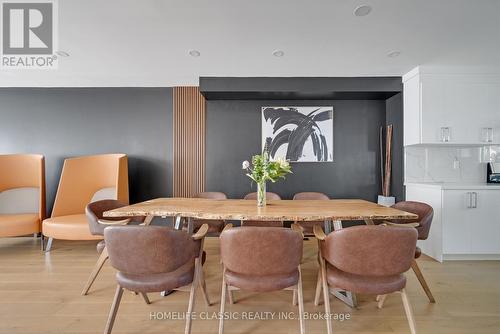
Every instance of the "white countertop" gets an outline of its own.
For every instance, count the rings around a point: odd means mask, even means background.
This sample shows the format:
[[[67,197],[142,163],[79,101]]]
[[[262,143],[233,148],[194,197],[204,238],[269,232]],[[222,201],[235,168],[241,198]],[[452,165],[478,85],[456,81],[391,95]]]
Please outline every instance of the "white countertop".
[[[426,187],[442,189],[447,189],[451,190],[455,189],[460,190],[500,190],[500,184],[477,183],[423,183],[407,182],[404,186],[413,186]]]

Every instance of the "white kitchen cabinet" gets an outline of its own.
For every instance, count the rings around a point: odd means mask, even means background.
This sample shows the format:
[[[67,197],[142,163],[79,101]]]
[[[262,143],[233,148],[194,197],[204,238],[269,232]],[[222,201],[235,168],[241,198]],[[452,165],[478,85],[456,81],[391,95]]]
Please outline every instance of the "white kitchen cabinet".
[[[449,145],[473,145],[496,144],[500,143],[500,75],[478,75],[441,72],[417,68],[403,76],[404,90],[404,145],[432,144]]]
[[[446,190],[442,192],[442,205],[443,253],[450,254],[466,254],[471,252],[471,232],[472,225],[470,222],[473,214],[468,206],[469,204],[469,196],[472,192],[461,190]]]
[[[498,210],[500,203],[500,192],[483,190],[475,192],[477,199],[474,209],[469,211],[473,214],[470,221],[471,231],[471,253],[476,254],[495,254],[500,253],[500,218],[498,214]]]
[[[500,259],[500,216],[497,209],[500,205],[500,186],[494,185],[426,184],[411,183],[406,185],[406,199],[424,202],[432,206],[434,210],[434,217],[428,240],[418,242],[424,253],[440,261],[450,259]]]

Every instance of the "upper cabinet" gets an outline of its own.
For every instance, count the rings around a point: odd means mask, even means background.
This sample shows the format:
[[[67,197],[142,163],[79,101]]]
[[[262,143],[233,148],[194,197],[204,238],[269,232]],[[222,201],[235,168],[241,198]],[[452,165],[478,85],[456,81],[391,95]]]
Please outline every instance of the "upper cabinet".
[[[484,145],[500,143],[500,75],[483,75],[454,73],[426,70],[419,67],[403,76],[404,92],[404,145],[432,144],[449,145]]]

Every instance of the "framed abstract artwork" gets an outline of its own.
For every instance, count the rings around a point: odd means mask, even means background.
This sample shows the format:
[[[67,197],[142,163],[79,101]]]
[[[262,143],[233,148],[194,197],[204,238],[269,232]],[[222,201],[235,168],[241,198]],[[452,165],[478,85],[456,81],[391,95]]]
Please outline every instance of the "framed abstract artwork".
[[[267,107],[262,107],[262,148],[267,148],[271,159],[285,158],[292,162],[333,162],[333,106],[328,107],[322,106],[311,107],[307,106],[287,107],[282,107],[271,106]]]

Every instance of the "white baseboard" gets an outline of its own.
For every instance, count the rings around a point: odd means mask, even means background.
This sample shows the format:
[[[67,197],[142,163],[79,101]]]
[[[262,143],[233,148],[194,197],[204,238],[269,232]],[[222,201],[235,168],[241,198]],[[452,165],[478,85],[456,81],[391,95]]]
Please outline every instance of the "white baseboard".
[[[444,261],[465,260],[500,260],[500,254],[443,254],[443,259]]]

